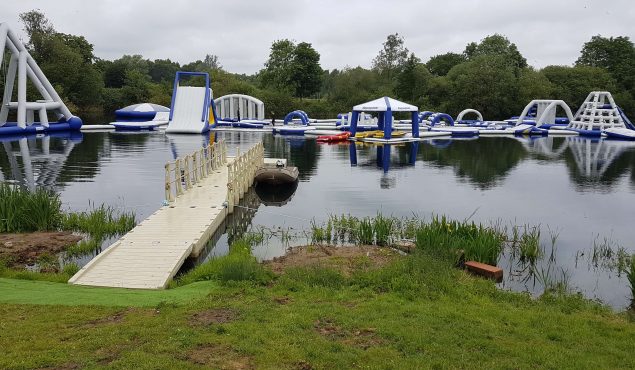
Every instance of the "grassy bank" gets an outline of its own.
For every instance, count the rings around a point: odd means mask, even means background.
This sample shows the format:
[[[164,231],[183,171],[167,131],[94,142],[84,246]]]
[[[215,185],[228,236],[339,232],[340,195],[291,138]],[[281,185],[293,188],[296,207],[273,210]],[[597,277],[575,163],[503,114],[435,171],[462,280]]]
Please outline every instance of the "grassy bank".
[[[211,262],[183,277],[181,283],[204,280],[161,292],[80,287],[54,283],[0,279],[0,326],[1,368],[75,367],[152,368],[237,368],[433,368],[456,367],[527,368],[634,368],[635,326],[625,314],[615,314],[606,308],[575,295],[547,294],[535,300],[524,294],[500,291],[489,281],[475,278],[453,267],[449,261],[424,251],[401,257],[382,267],[373,267],[361,259],[347,276],[330,266],[293,267],[276,277],[264,266],[255,263],[243,246],[234,244],[230,255]]]
[[[118,212],[111,207],[102,205],[85,212],[64,212],[58,194],[42,188],[38,188],[32,191],[16,186],[0,183],[0,236],[11,239],[7,245],[0,244],[0,277],[14,278],[34,280],[65,281],[78,270],[78,266],[71,262],[73,258],[98,252],[105,240],[124,234],[136,225],[134,212]],[[49,240],[49,233],[63,231],[67,235],[72,232],[83,236],[70,238],[62,242]],[[62,254],[65,263],[60,263],[58,255]],[[28,270],[24,269],[27,264],[35,267]]]

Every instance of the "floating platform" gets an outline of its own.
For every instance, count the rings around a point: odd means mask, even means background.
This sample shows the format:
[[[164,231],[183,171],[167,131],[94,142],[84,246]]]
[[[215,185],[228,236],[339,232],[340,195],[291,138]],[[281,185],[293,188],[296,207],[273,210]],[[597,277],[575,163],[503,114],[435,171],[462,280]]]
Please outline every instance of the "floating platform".
[[[172,167],[166,166],[166,179],[166,196],[170,202],[155,212],[89,262],[68,281],[72,284],[111,287],[150,289],[164,289],[178,271],[187,257],[197,257],[204,248],[207,242],[232,210],[235,203],[253,181],[254,170],[262,161],[263,148],[260,143],[243,155],[227,162],[225,143],[221,142],[203,149],[175,162]],[[170,189],[176,189],[178,195],[171,200]],[[179,192],[185,186],[187,190]]]

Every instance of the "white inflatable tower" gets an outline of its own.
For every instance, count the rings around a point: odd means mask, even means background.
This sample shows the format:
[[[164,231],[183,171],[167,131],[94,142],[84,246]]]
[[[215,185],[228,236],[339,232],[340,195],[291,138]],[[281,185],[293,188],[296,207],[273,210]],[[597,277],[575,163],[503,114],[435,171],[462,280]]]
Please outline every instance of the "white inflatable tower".
[[[0,128],[6,125],[8,116],[10,110],[17,110],[17,129],[25,130],[34,124],[36,111],[39,116],[39,124],[34,131],[41,131],[49,128],[49,124],[47,112],[53,112],[57,118],[69,122],[72,118],[81,125],[81,120],[73,116],[26,48],[6,23],[0,23],[0,64],[2,66],[5,50],[8,50],[10,56],[7,69],[1,109],[0,110]],[[41,95],[42,99],[31,102],[27,101],[27,78],[29,79]],[[16,77],[17,75],[17,101],[12,100]]]

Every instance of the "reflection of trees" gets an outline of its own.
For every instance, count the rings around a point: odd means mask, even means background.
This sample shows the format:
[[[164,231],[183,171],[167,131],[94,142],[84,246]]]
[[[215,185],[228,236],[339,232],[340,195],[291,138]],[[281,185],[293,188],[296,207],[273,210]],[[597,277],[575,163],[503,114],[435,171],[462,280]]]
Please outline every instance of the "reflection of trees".
[[[500,138],[494,137],[474,140],[453,140],[449,142],[445,140],[441,141],[434,140],[423,142],[423,148],[419,151],[419,155],[422,160],[442,167],[449,166],[453,167],[456,175],[460,178],[466,178],[481,189],[487,189],[495,186],[504,179],[508,172],[516,166],[526,157],[527,153],[521,144],[515,140],[508,138]]]
[[[308,180],[315,173],[320,152],[319,146],[315,140],[307,139],[300,137],[269,135],[263,135],[263,142],[265,150],[265,157],[276,158],[284,158],[288,159],[291,165],[298,167],[300,180]]]

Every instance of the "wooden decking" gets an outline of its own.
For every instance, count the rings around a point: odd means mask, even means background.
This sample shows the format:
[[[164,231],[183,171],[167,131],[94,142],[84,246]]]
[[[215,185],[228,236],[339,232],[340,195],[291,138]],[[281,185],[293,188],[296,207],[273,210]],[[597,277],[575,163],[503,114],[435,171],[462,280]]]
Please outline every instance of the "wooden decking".
[[[166,199],[170,203],[162,207],[93,259],[68,281],[73,284],[114,287],[152,289],[160,289],[165,287],[178,271],[185,259],[191,256],[196,257],[226,217],[232,210],[232,206],[253,181],[253,173],[262,160],[262,144],[257,145],[244,154],[232,159],[227,159],[224,142],[186,157],[166,166]]]

